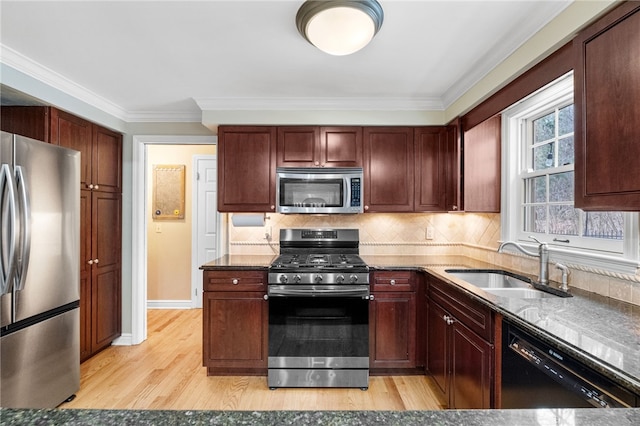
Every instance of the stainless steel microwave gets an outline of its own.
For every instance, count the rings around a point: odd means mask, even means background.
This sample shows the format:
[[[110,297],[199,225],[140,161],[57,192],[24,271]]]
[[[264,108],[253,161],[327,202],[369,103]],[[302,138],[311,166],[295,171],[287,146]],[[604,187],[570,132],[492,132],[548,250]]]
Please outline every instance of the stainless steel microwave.
[[[363,168],[277,168],[276,187],[276,211],[280,213],[329,214],[361,213],[364,211],[362,194],[363,182]]]

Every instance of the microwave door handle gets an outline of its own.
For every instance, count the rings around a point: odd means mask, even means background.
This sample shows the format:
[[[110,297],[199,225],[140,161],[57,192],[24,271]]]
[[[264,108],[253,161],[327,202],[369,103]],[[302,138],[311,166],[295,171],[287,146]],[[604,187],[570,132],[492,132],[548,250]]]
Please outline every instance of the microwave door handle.
[[[17,218],[16,205],[16,188],[11,169],[8,164],[2,164],[0,171],[0,199],[6,201],[4,205],[0,206],[0,215],[8,214],[7,223],[4,217],[0,217],[2,229],[0,248],[5,247],[8,249],[8,254],[5,258],[6,253],[2,252],[0,258],[0,274],[2,278],[0,290],[0,294],[4,295],[10,293],[12,289],[12,283],[16,268],[16,254],[18,241],[15,234]],[[9,224],[7,228],[4,227],[5,223]],[[3,197],[6,191],[7,197]]]
[[[29,265],[29,260],[31,248],[31,208],[28,187],[25,174],[21,166],[15,166],[17,177],[16,181],[17,185],[19,198],[21,202],[20,211],[21,215],[20,220],[20,239],[19,246],[22,249],[21,256],[20,268],[18,272],[18,280],[17,290],[23,290]]]

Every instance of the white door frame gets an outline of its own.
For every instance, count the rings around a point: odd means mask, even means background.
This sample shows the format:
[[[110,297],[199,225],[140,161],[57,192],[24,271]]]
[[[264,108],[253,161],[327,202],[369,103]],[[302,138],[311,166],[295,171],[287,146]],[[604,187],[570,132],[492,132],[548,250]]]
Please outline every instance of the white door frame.
[[[132,167],[132,268],[131,291],[131,325],[132,329],[131,344],[138,344],[147,339],[147,260],[147,214],[146,179],[147,145],[194,145],[217,144],[217,136],[190,136],[178,135],[174,136],[162,135],[133,135]],[[220,235],[220,228],[217,233]]]

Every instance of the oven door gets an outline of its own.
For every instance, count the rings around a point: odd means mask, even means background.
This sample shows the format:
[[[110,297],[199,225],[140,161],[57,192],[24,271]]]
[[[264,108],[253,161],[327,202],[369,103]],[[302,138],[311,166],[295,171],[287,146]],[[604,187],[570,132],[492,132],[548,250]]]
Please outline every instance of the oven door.
[[[369,352],[369,330],[368,326],[369,298],[369,286],[358,285],[350,286],[269,286],[269,347],[268,351],[269,387],[368,387]],[[315,287],[311,291],[307,291],[301,287]]]

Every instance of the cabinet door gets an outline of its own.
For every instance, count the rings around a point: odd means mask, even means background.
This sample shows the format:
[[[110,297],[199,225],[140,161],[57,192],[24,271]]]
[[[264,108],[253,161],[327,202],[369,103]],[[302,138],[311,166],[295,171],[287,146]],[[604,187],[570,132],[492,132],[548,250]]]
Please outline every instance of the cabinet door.
[[[422,128],[416,128],[415,133],[415,190],[414,211],[447,211],[446,205],[447,173],[445,158],[446,158],[446,141],[443,127],[439,126]]]
[[[640,174],[637,169],[640,156],[640,63],[637,58],[640,47],[640,4],[636,2],[625,2],[582,32],[574,41],[576,51],[575,92],[575,206],[587,210],[619,210],[640,211]]]
[[[91,293],[91,280],[92,266],[93,262],[89,263],[92,260],[91,251],[91,191],[82,190],[80,200],[80,257],[79,261],[80,275],[80,358],[81,362],[92,356],[91,347],[92,343],[91,330],[91,304],[92,300]]]
[[[370,353],[371,359],[370,368],[415,368],[416,316],[416,298],[414,292],[385,293],[381,292],[375,294],[375,298],[371,305],[370,318]]]
[[[80,151],[81,155],[81,164],[80,181],[81,189],[88,189],[92,179],[91,169],[92,157],[92,123],[74,116],[65,112],[51,108],[51,133],[50,142],[61,146]]]
[[[428,322],[429,328],[427,342],[427,368],[438,388],[444,396],[448,395],[449,389],[449,361],[450,357],[449,350],[449,327],[444,318],[448,313],[439,305],[431,301],[429,305],[428,316]]]
[[[493,372],[493,346],[482,339],[459,322],[455,321],[451,327],[451,374],[450,409],[486,409],[491,408],[491,384]]]
[[[92,196],[92,249],[91,253],[92,269],[91,279],[92,317],[92,350],[95,351],[109,344],[121,334],[121,198],[120,194],[93,191]]]
[[[407,127],[365,127],[363,131],[365,160],[364,165],[364,188],[365,212],[409,212],[414,210],[414,151],[413,128]]]
[[[462,142],[460,124],[460,120],[456,119],[453,123],[447,126],[442,137],[444,138],[445,152],[446,172],[447,176],[446,181],[446,211],[457,211],[464,210],[463,195],[463,189],[461,186],[463,169],[462,167]]]
[[[315,167],[320,166],[320,159],[318,154],[320,137],[320,128],[316,126],[288,126],[286,127],[277,127],[277,167]]]
[[[264,292],[204,292],[203,313],[204,338],[203,343],[203,365],[208,367],[208,373],[241,372],[266,372],[268,353],[267,339],[268,333],[268,304],[264,299]]]
[[[93,139],[91,169],[91,184],[94,190],[113,192],[121,192],[122,166],[122,135],[104,128],[93,125]]]
[[[264,126],[220,126],[218,142],[218,211],[223,212],[269,212],[275,210],[275,179],[276,157],[276,128]]]
[[[470,212],[500,212],[500,192],[501,184],[500,180],[501,152],[501,115],[496,115],[464,133],[464,210]]]
[[[323,167],[362,167],[363,161],[362,127],[320,127],[320,134],[319,153],[320,165]]]

